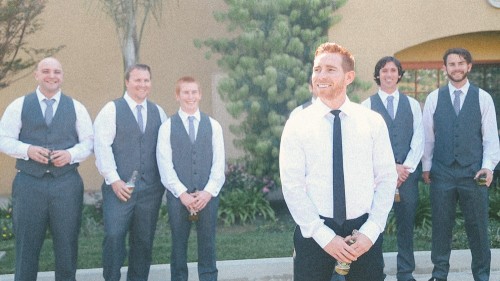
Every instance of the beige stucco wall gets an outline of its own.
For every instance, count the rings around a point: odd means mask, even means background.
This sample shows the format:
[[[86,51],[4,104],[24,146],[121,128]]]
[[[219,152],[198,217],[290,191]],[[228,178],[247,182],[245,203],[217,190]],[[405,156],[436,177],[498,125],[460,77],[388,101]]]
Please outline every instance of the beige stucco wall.
[[[495,31],[500,31],[500,9],[492,7],[487,0],[467,0],[457,1],[449,0],[429,1],[425,0],[405,1],[386,1],[382,0],[368,1],[355,1],[351,0],[337,11],[342,15],[342,20],[331,28],[329,35],[330,40],[338,43],[349,49],[356,58],[356,69],[358,77],[372,82],[373,69],[376,62],[382,57],[388,55],[394,55],[401,51],[429,41],[435,41],[430,45],[424,45],[419,48],[413,48],[409,56],[398,56],[401,60],[418,61],[441,61],[442,55],[446,49],[459,46],[471,49],[474,58],[489,59],[494,56],[498,61],[500,54],[500,44],[487,44],[483,41],[471,40],[466,38],[439,40],[450,36],[480,32]],[[361,95],[365,97],[375,89],[375,82],[371,90]],[[489,34],[496,37],[499,33]]]
[[[38,47],[50,47],[62,44],[67,46],[55,56],[62,62],[65,76],[63,91],[85,104],[93,120],[105,103],[120,96],[123,90],[123,70],[121,54],[113,23],[100,9],[98,0],[54,0],[48,2],[43,14],[44,28],[29,38],[29,44]],[[178,108],[174,95],[174,83],[180,76],[191,75],[200,80],[204,96],[201,103],[201,109],[214,115],[212,104],[212,75],[219,72],[215,60],[206,60],[202,51],[194,47],[193,39],[197,38],[202,39],[216,36],[224,31],[225,27],[215,21],[212,14],[214,10],[222,10],[226,6],[222,0],[199,1],[195,0],[165,1],[163,16],[159,24],[153,21],[148,23],[141,50],[141,61],[152,66],[153,88],[151,99],[159,104],[171,115]],[[0,114],[16,98],[35,89],[34,75],[30,74],[9,87],[0,91]],[[0,158],[0,195],[8,195],[11,191],[11,185],[15,172],[13,159],[2,154]],[[94,164],[95,160],[92,156],[82,164],[80,169],[87,190],[98,190],[102,182],[102,178],[97,172]]]
[[[350,49],[356,57],[358,77],[370,82],[374,64],[379,58],[386,55],[409,55],[422,60],[435,57],[421,53],[422,48],[411,48],[422,43],[454,35],[482,31],[500,31],[500,10],[492,7],[484,0],[397,1],[375,0],[368,1],[350,0],[338,11],[343,17],[341,22],[333,26],[329,34],[330,39],[339,43]],[[123,75],[121,55],[113,24],[100,9],[98,0],[50,0],[43,14],[44,28],[29,39],[29,45],[40,47],[52,47],[62,44],[67,46],[56,57],[62,62],[65,73],[64,91],[84,104],[93,119],[106,102],[121,95],[123,87]],[[153,74],[153,91],[151,99],[164,107],[169,115],[177,109],[173,93],[173,86],[176,79],[183,75],[192,75],[200,80],[204,96],[200,107],[220,121],[225,130],[226,150],[229,157],[237,155],[231,144],[231,136],[228,129],[229,119],[219,98],[215,93],[215,84],[221,74],[214,59],[206,60],[202,51],[193,47],[193,39],[225,36],[225,26],[218,23],[213,19],[213,11],[225,9],[224,0],[190,0],[174,1],[166,0],[164,6],[163,16],[159,24],[152,21],[148,23],[141,50],[141,62],[151,65]],[[31,73],[0,92],[0,114],[12,100],[33,90],[36,84]],[[0,195],[8,195],[11,191],[11,183],[15,173],[13,159],[2,154],[0,158]],[[102,179],[95,169],[94,158],[90,157],[80,168],[87,190],[99,190]],[[441,54],[448,43],[439,40],[436,54]],[[500,54],[490,43],[480,48],[493,49],[490,54]]]

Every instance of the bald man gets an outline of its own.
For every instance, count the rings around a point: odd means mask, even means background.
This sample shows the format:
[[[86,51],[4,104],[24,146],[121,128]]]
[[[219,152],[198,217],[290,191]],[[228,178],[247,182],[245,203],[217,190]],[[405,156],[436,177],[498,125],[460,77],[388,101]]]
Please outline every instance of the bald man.
[[[35,281],[37,277],[39,256],[48,227],[52,235],[55,258],[55,281],[74,281],[77,267],[78,236],[80,228],[83,199],[83,182],[77,170],[78,165],[93,152],[93,131],[91,119],[85,107],[79,102],[62,93],[63,71],[61,64],[57,59],[49,57],[40,61],[34,73],[38,86],[34,92],[18,98],[7,107],[0,122],[0,151],[16,159],[17,173],[13,181],[12,194],[14,231],[16,239],[16,258],[15,281]]]

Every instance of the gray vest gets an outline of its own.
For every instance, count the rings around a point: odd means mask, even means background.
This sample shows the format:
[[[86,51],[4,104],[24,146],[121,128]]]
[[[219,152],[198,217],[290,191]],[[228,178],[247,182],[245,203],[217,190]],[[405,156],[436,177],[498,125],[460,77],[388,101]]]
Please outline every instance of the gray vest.
[[[117,167],[117,172],[122,180],[127,181],[131,176],[135,169],[140,173],[136,183],[136,189],[143,189],[153,185],[157,185],[160,179],[156,158],[156,148],[159,128],[161,124],[161,120],[159,111],[157,107],[153,102],[147,101],[147,122],[145,125],[145,133],[141,132],[133,113],[124,98],[119,98],[114,101],[116,109],[116,135],[112,147],[113,153]]]
[[[202,113],[195,142],[192,145],[188,134],[178,113],[171,117],[171,136],[170,134],[172,153],[172,159],[175,171],[180,181],[188,188],[188,192],[193,192],[194,189],[203,190],[209,179],[212,165],[213,154],[212,139],[212,127],[209,118],[206,114]]]
[[[312,106],[312,101],[310,100],[306,102],[301,105],[302,109],[304,109],[310,106],[311,104]]]
[[[435,112],[433,116],[435,137],[435,144],[433,156],[433,161],[437,161],[448,166],[456,161],[460,166],[465,167],[475,164],[478,168],[474,168],[479,170],[482,160],[483,148],[482,144],[481,121],[481,113],[479,103],[479,90],[476,86],[470,85],[468,92],[458,116],[455,113],[451,100],[448,87],[447,85],[439,89],[438,95],[438,99]]]
[[[383,103],[378,94],[376,94],[371,96],[370,100],[371,102],[371,109],[381,114],[385,121],[388,127],[391,144],[393,151],[396,164],[403,164],[410,150],[410,146],[414,131],[413,124],[413,115],[408,97],[402,93],[400,96],[396,114],[394,120],[389,116],[386,108]]]
[[[22,142],[38,146],[47,147],[49,146],[55,150],[64,150],[72,147],[79,142],[75,124],[76,124],[76,114],[73,102],[71,98],[62,93],[57,110],[49,126],[46,125],[45,120],[36,93],[31,93],[25,97],[22,109],[21,116],[22,127],[18,138]],[[75,170],[79,163],[70,164],[60,167],[56,167],[51,164],[46,165],[34,161],[30,159],[27,161],[19,158],[16,162],[16,168],[26,173],[36,177],[42,177],[44,174],[49,173],[56,177],[61,175],[71,170]]]

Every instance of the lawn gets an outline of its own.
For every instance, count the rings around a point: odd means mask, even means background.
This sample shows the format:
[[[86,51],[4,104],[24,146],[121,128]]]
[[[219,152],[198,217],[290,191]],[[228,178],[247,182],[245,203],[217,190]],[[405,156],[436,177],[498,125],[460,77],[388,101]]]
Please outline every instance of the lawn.
[[[285,257],[291,256],[293,247],[292,236],[295,226],[286,208],[281,204],[272,206],[277,215],[277,220],[273,222],[259,219],[250,224],[229,226],[219,225],[217,231],[217,242],[218,260],[254,259],[258,258]],[[85,219],[82,224],[82,229],[79,242],[79,268],[101,268],[101,257],[103,234],[102,225],[92,217],[88,210],[84,214]],[[154,243],[153,264],[170,264],[170,233],[165,212],[165,206],[163,206],[158,224],[156,236]],[[0,274],[12,274],[14,269],[14,240],[0,241],[0,251],[6,251],[6,255],[0,262]],[[40,261],[40,271],[52,271],[54,267],[54,259],[52,251],[52,241],[49,233],[42,249]],[[430,250],[430,237],[431,233],[429,229],[417,229],[415,239],[415,250]],[[467,242],[462,222],[458,221],[453,242],[454,249],[467,248]],[[500,222],[491,219],[490,231],[492,240],[492,247],[500,248]],[[394,233],[386,233],[384,237],[384,252],[391,252],[396,251],[396,241]],[[190,239],[188,254],[189,261],[196,261],[196,234],[193,229]]]

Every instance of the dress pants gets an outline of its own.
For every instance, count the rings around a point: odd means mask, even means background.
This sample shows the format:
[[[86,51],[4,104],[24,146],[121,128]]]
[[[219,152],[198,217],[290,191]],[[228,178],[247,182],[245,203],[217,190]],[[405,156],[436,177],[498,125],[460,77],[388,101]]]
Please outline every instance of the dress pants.
[[[83,199],[83,182],[76,168],[57,177],[47,173],[43,177],[38,178],[19,171],[14,178],[12,195],[14,232],[16,239],[16,258],[15,281],[35,281],[37,277],[40,253],[48,227],[52,235],[55,259],[55,281],[74,281],[77,267],[78,247],[78,239],[81,223]]]
[[[471,267],[473,275],[475,281],[485,281],[489,280],[491,259],[490,242],[488,234],[488,207],[489,203],[487,187],[477,185],[472,176],[462,177],[464,168],[455,164],[451,167],[447,167],[434,160],[431,172],[431,196],[432,218],[432,240],[431,259],[434,265],[432,276],[441,279],[446,280],[450,266],[449,262],[451,251],[453,228],[455,224],[456,206],[458,202],[464,217],[466,234],[467,234],[472,256],[472,262]]]
[[[128,232],[129,234],[129,247],[127,281],[145,281],[148,279],[152,256],[153,242],[155,232],[162,198],[165,188],[159,183],[143,189],[138,189],[137,184],[132,196],[127,202],[123,202],[118,199],[110,186],[105,184],[102,185],[104,223],[105,235],[103,243],[103,252],[102,256],[103,264],[103,276],[106,281],[119,281],[121,276],[120,270],[127,256],[127,252],[125,240]]]
[[[398,252],[397,257],[397,280],[401,281],[405,281],[413,279],[413,272],[415,268],[414,250],[413,243],[414,237],[415,219],[418,202],[419,193],[418,186],[418,181],[421,174],[419,170],[412,172],[406,181],[399,188],[401,202],[394,202],[393,206],[396,219]]]
[[[189,213],[186,207],[181,203],[180,199],[175,197],[171,192],[167,191],[167,206],[172,236],[171,271],[171,281],[188,281],[187,256],[187,246],[191,228],[192,222],[188,220]],[[218,271],[216,265],[216,249],[215,240],[219,197],[213,197],[203,210],[199,212],[198,220],[196,222],[198,253],[198,276],[200,281],[217,281]]]
[[[301,233],[300,228],[296,227],[294,234],[294,245],[296,252],[296,256],[294,260],[294,281],[330,281],[332,277],[336,260],[322,249],[313,238],[304,238]],[[379,281],[384,280],[385,276],[383,272],[384,263],[382,249],[383,236],[381,234],[370,250],[361,256],[356,261],[351,264],[349,274],[345,276],[345,280],[350,281],[358,281],[362,280]],[[359,229],[368,218],[368,213],[358,218],[345,221],[341,226],[336,224],[331,218],[323,218],[326,225],[332,229],[339,235],[343,237],[350,235],[354,229]]]

